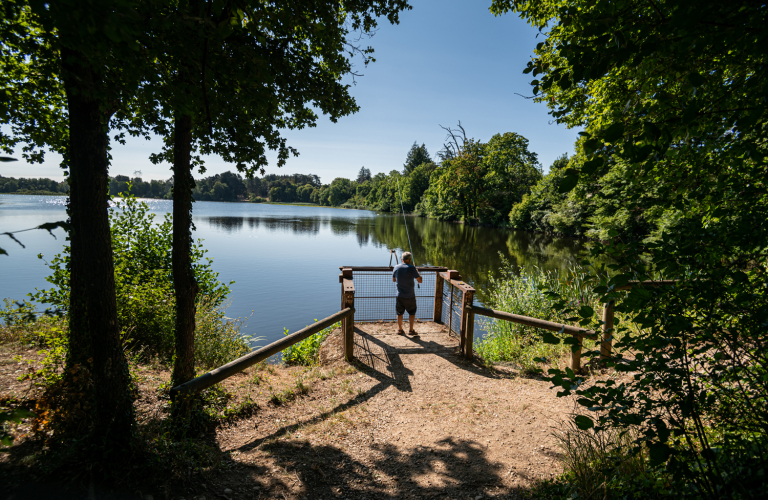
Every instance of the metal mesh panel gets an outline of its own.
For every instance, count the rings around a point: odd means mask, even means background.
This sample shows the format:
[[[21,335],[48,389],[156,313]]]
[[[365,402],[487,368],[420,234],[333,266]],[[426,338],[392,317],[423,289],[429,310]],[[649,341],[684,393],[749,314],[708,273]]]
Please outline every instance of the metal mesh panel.
[[[353,281],[355,288],[355,322],[395,321],[397,317],[395,308],[397,291],[396,285],[392,280],[392,271],[357,271],[353,272]],[[433,321],[434,307],[436,272],[419,270],[424,282],[415,290],[417,306],[416,318],[420,320]],[[403,317],[408,318],[407,311]]]
[[[449,332],[460,336],[461,318],[461,308],[463,296],[463,292],[459,289],[444,280],[443,292],[442,323],[449,327]]]

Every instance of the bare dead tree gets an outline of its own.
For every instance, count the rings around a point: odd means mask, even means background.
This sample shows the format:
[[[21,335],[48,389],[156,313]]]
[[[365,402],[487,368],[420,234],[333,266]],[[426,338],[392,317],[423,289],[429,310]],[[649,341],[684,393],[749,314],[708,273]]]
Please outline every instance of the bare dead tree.
[[[446,130],[447,133],[443,147],[437,154],[441,161],[446,161],[451,160],[461,155],[468,141],[465,129],[464,128],[459,120],[457,129],[446,127],[439,125],[442,129]]]

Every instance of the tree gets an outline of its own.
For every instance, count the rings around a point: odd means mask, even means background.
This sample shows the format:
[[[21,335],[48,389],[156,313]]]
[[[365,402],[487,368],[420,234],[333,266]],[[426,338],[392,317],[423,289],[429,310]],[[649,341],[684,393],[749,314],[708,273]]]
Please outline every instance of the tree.
[[[403,168],[403,173],[407,174],[413,171],[417,167],[425,163],[431,163],[432,161],[425,145],[418,146],[416,142],[414,142],[407,155]]]
[[[334,179],[330,186],[328,194],[328,200],[331,206],[340,206],[350,198],[354,193],[354,189],[350,180],[348,179],[339,177],[339,178]]]
[[[487,144],[467,138],[463,127],[459,132],[446,128],[448,135],[446,145],[439,155],[443,160],[442,165],[432,175],[420,210],[434,217],[497,224],[506,218],[513,205],[520,200],[540,178],[537,155],[528,151],[528,140],[516,133],[495,134]]]
[[[283,186],[275,186],[270,189],[269,194],[269,200],[272,202],[280,202],[284,201],[284,190]]]
[[[686,2],[681,0],[604,2],[494,0],[491,10],[496,14],[514,10],[546,34],[524,72],[532,74],[533,93],[559,123],[582,127],[584,161],[563,171],[559,189],[564,193],[595,182],[613,187],[598,192],[608,216],[652,209],[661,212],[658,237],[639,241],[620,241],[616,229],[605,232],[613,241],[595,247],[595,255],[607,255],[614,261],[612,278],[597,279],[595,290],[642,327],[632,334],[620,323],[613,336],[623,339],[615,345],[619,352],[631,352],[630,362],[612,366],[634,374],[629,382],[616,387],[606,380],[577,390],[577,375],[559,372],[552,374],[565,395],[576,391],[585,407],[604,409],[593,418],[579,421],[585,427],[625,429],[631,425],[637,432],[637,449],[648,448],[653,465],[664,463],[673,475],[677,492],[711,498],[758,497],[765,492],[765,480],[757,473],[768,464],[765,454],[752,452],[753,446],[765,448],[768,425],[763,403],[768,398],[767,349],[764,326],[768,320],[766,260],[768,256],[768,200],[765,183],[768,172],[768,84],[766,42],[768,35],[768,13],[760,2]],[[615,290],[630,279],[643,280],[657,275],[678,280],[674,287],[635,287],[629,293]]]
[[[290,154],[298,154],[279,133],[281,129],[311,127],[317,120],[316,109],[328,114],[332,121],[356,111],[358,107],[340,78],[352,72],[351,56],[360,55],[366,65],[371,61],[373,49],[355,46],[355,35],[370,35],[376,30],[378,17],[384,16],[392,23],[397,23],[399,12],[410,7],[405,0],[368,0],[357,2],[294,0],[277,4],[248,0],[237,4],[196,1],[182,4],[167,12],[167,21],[154,25],[155,53],[160,71],[145,85],[141,100],[144,122],[154,131],[166,135],[166,149],[152,160],[172,162],[176,181],[174,185],[174,231],[176,235],[174,281],[177,297],[178,346],[173,381],[177,385],[194,377],[194,304],[196,289],[189,256],[193,182],[191,173],[193,166],[202,166],[199,154],[217,154],[233,164],[249,178],[266,166],[266,149],[277,150],[277,165],[282,167]],[[296,196],[285,186],[283,196]]]
[[[496,224],[506,219],[509,212],[513,205],[521,200],[539,180],[541,176],[537,155],[528,150],[529,141],[520,135],[512,132],[501,134],[495,134],[484,147],[484,153],[482,163],[482,178],[478,195],[477,217],[483,221]]]
[[[31,162],[42,161],[45,147],[62,154],[70,188],[69,223],[71,287],[69,316],[67,368],[84,367],[92,376],[95,407],[91,440],[102,451],[108,441],[114,451],[128,446],[133,420],[133,408],[129,388],[129,374],[122,346],[116,308],[114,274],[107,209],[108,199],[109,129],[120,123],[136,94],[139,82],[153,64],[141,49],[147,42],[144,26],[148,16],[144,3],[127,0],[107,4],[102,2],[67,2],[42,3],[8,0],[0,10],[0,37],[2,41],[2,86],[5,90],[0,106],[3,123],[10,125],[10,135],[0,134],[0,143],[5,151],[18,142],[26,143],[24,157]]]
[[[363,166],[360,170],[357,177],[356,182],[358,183],[362,183],[371,180],[371,170]]]

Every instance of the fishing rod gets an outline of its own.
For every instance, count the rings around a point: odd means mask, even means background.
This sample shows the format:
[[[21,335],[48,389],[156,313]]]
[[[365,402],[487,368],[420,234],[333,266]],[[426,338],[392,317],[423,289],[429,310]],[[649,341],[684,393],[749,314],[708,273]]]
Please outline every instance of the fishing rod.
[[[408,228],[407,221],[404,210],[403,199],[399,184],[399,177],[396,180],[401,203],[401,209],[403,217],[409,244],[409,246],[411,253],[411,259],[414,266],[415,266],[415,260],[414,256]],[[417,286],[420,290],[420,287],[417,282]]]

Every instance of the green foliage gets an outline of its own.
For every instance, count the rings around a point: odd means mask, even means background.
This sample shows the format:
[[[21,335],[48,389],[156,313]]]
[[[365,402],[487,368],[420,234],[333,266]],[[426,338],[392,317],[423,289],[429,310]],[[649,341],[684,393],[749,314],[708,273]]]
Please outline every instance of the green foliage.
[[[329,188],[328,193],[328,203],[333,206],[340,206],[352,197],[355,191],[355,187],[349,179],[339,177],[339,178],[334,179]]]
[[[13,439],[7,428],[9,426],[13,423],[20,424],[24,419],[33,417],[36,415],[27,409],[23,408],[15,408],[4,411],[0,411],[0,446],[4,447],[8,447],[12,445]]]
[[[487,144],[466,138],[453,154],[433,173],[429,187],[424,194],[419,211],[437,219],[472,221],[488,224],[499,224],[505,221],[513,205],[521,200],[541,178],[536,154],[529,152],[527,139],[515,133],[495,134]]]
[[[604,241],[610,239],[609,233],[614,233],[626,241],[657,238],[676,211],[658,205],[657,190],[653,187],[639,196],[632,196],[632,181],[628,177],[629,169],[627,163],[620,159],[616,160],[613,167],[596,180],[584,180],[567,193],[560,192],[560,186],[568,170],[579,169],[585,162],[582,140],[577,143],[577,154],[569,159],[565,156],[558,158],[550,168],[550,172],[539,181],[529,194],[524,195],[521,202],[515,205],[509,213],[509,219],[512,226],[518,229],[555,233],[568,236],[581,236]],[[634,197],[637,203],[631,210],[624,201]]]
[[[283,362],[288,365],[313,366],[319,363],[319,352],[322,344],[332,331],[340,327],[340,323],[337,323],[291,346],[283,351],[282,356]],[[285,329],[284,334],[289,336],[289,331]]]
[[[145,127],[166,138],[164,152],[152,156],[152,162],[173,161],[175,118],[185,116],[191,119],[192,164],[200,166],[205,155],[218,154],[250,179],[268,164],[266,150],[276,151],[277,167],[283,166],[291,155],[298,155],[282,135],[284,130],[315,126],[320,111],[334,121],[359,109],[342,77],[352,71],[352,58],[356,56],[366,65],[374,61],[372,47],[359,48],[351,39],[375,32],[382,17],[397,25],[400,11],[411,8],[405,0],[317,3],[304,0],[296,0],[280,6],[249,0],[241,5],[227,3],[151,4],[161,12],[152,15],[148,29],[157,63],[155,71],[148,75],[138,101]],[[222,181],[219,188],[215,182],[211,187],[215,198],[240,195],[227,190],[231,183]]]
[[[133,349],[142,349],[169,359],[174,350],[175,303],[173,289],[171,261],[172,239],[172,217],[167,213],[162,221],[157,223],[147,204],[130,195],[124,195],[110,210],[110,221],[114,259],[118,317],[126,344]],[[199,240],[192,248],[193,269],[200,289],[197,318],[201,323],[196,333],[196,341],[199,345],[200,365],[210,367],[219,365],[222,359],[232,360],[248,350],[246,340],[240,337],[237,324],[225,319],[220,307],[224,303],[230,288],[217,280],[218,274],[212,270],[212,260],[205,257],[206,251]],[[49,304],[65,312],[69,304],[69,247],[65,247],[64,252],[55,256],[47,265],[53,273],[46,280],[55,287],[30,294],[35,302]]]
[[[768,456],[756,450],[768,434],[765,406],[768,401],[768,347],[764,330],[768,320],[768,226],[768,189],[768,141],[767,64],[768,13],[761,4],[671,0],[659,2],[512,1],[496,0],[491,9],[496,13],[514,10],[546,33],[525,73],[532,73],[534,91],[559,123],[583,127],[583,163],[566,171],[560,188],[588,191],[595,197],[592,223],[604,226],[597,235],[610,241],[595,245],[593,255],[613,258],[612,278],[594,278],[594,290],[640,328],[632,332],[625,320],[615,324],[617,358],[609,366],[633,375],[620,384],[607,378],[582,387],[580,377],[550,369],[551,380],[567,395],[575,393],[586,407],[601,410],[595,420],[596,430],[633,428],[635,451],[647,448],[652,466],[664,464],[676,495],[700,498],[758,498],[766,496]],[[656,275],[678,280],[676,286],[616,289],[630,280],[645,280]],[[624,238],[621,233],[651,233],[650,238]],[[561,302],[561,314],[573,314],[573,308]],[[604,181],[605,189],[592,189]]]
[[[503,259],[503,266],[496,275],[491,276],[488,295],[485,301],[488,307],[510,313],[558,322],[567,322],[565,317],[553,310],[554,300],[547,294],[556,291],[568,298],[575,307],[589,306],[596,310],[599,306],[598,297],[586,285],[587,270],[580,267],[574,267],[565,271],[545,271],[536,267],[518,268]],[[546,360],[546,365],[559,366],[561,362],[570,352],[570,345],[565,343],[554,344],[541,341],[549,332],[506,321],[488,319],[484,321],[488,334],[477,344],[476,349],[486,362],[494,363],[505,362],[513,362],[526,372],[534,373],[540,370],[542,360]]]
[[[559,461],[565,471],[559,480],[568,483],[568,493],[575,493],[580,498],[622,498],[622,482],[643,480],[649,476],[662,479],[661,486],[668,486],[668,481],[664,481],[663,475],[655,476],[648,470],[647,457],[647,450],[632,454],[633,436],[629,433],[624,433],[614,430],[599,432],[589,429],[582,429],[573,423],[566,423],[562,429],[553,433],[560,452]]]
[[[111,196],[118,196],[120,193],[129,192],[140,198],[172,199],[172,193],[173,181],[170,179],[163,181],[157,180],[143,181],[141,177],[135,177],[132,179],[127,176],[122,175],[118,175],[109,180],[109,192]]]
[[[238,319],[234,320],[226,317],[220,300],[217,296],[203,295],[198,300],[195,321],[195,360],[198,367],[208,370],[221,366],[252,351],[251,344],[261,338],[245,336],[241,331],[242,320]]]
[[[411,173],[420,165],[433,163],[431,157],[425,145],[418,146],[416,142],[414,142],[406,157],[406,160],[403,166],[403,174],[406,175]]]
[[[37,194],[63,195],[68,192],[70,186],[65,182],[57,182],[50,179],[42,178],[26,178],[0,177],[0,193]]]
[[[229,172],[224,173],[205,178],[197,181],[193,193],[194,199],[200,201],[236,201],[243,198],[247,195],[247,188],[240,174]]]

